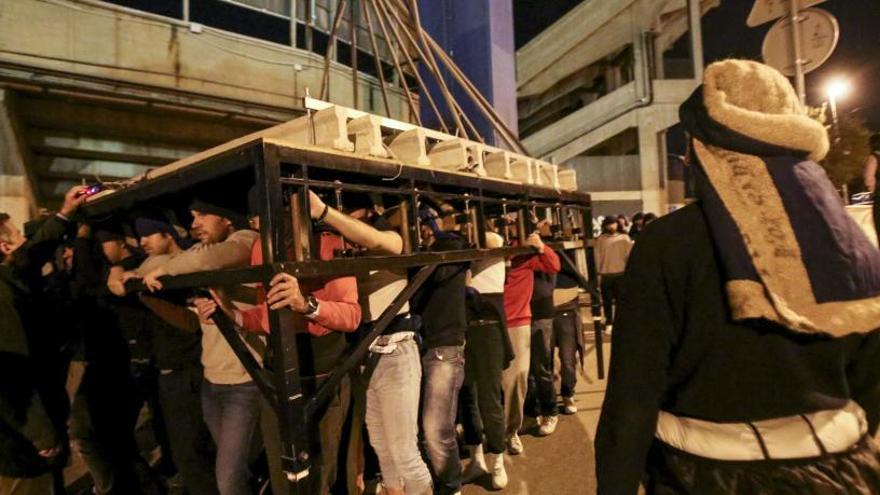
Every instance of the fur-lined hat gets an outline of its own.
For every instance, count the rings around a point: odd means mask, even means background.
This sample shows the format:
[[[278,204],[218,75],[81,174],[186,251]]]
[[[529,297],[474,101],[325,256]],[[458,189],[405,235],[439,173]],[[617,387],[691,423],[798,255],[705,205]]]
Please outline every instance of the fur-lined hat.
[[[727,60],[710,64],[705,71],[703,85],[679,108],[682,125],[693,138],[698,197],[711,231],[726,280],[729,307],[733,320],[767,319],[795,331],[826,334],[838,337],[880,328],[880,254],[847,213],[823,168],[813,160],[820,160],[828,153],[829,141],[825,128],[807,115],[788,79],[771,67],[749,60]]]
[[[710,64],[705,70],[703,84],[681,107],[680,114],[682,124],[689,133],[705,144],[717,145],[730,150],[755,155],[779,155],[786,151],[806,154],[811,160],[818,161],[825,157],[830,147],[827,132],[822,124],[807,115],[790,82],[775,69],[755,61],[730,59]]]

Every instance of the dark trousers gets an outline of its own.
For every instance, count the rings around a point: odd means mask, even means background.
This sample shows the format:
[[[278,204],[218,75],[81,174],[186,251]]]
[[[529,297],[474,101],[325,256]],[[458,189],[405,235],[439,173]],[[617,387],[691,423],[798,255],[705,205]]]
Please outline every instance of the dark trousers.
[[[135,424],[145,403],[150,411],[150,424],[155,442],[160,448],[162,455],[157,468],[158,472],[164,476],[172,476],[177,469],[173,462],[171,453],[172,449],[165,420],[160,403],[159,392],[159,372],[151,363],[138,361],[130,363],[130,371],[134,386],[132,390],[133,400],[131,408]]]
[[[505,452],[505,421],[503,408],[501,379],[504,363],[504,351],[500,323],[468,327],[465,351],[465,382],[460,395],[464,440],[467,445],[477,445],[482,444],[485,436],[486,452],[496,454]]]
[[[159,401],[170,441],[171,457],[182,476],[185,487],[190,495],[214,495],[218,493],[216,480],[214,474],[214,446],[203,417],[200,391],[204,373],[200,366],[189,367],[159,375]]]
[[[145,461],[139,454],[134,435],[134,430],[140,408],[144,402],[139,397],[127,360],[107,361],[88,364],[71,410],[71,435],[85,461],[99,493],[123,494],[158,493],[158,484]]]
[[[556,313],[554,320],[554,334],[555,344],[559,350],[561,365],[561,396],[566,397],[573,397],[577,381],[576,368],[577,364],[578,334],[582,329],[579,315],[573,310],[567,310]]]
[[[621,295],[623,279],[623,273],[618,274],[602,274],[600,284],[602,298],[603,308],[605,315],[607,325],[613,325],[615,320],[615,316],[616,305]]]
[[[880,239],[880,191],[876,192],[875,193],[872,208],[873,217],[875,229],[878,234],[878,239]]]
[[[535,403],[535,413],[540,416],[555,416],[558,412],[553,374],[552,344],[553,330],[553,319],[542,319],[532,321],[531,332],[531,349],[529,373],[529,379]]]

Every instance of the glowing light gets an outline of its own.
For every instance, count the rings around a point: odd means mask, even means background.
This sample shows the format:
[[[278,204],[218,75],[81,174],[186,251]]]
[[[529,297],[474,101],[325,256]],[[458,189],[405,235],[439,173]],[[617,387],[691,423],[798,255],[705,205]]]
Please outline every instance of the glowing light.
[[[829,98],[833,100],[836,100],[847,95],[851,90],[851,86],[848,80],[842,79],[835,79],[828,84],[826,88],[826,92]]]

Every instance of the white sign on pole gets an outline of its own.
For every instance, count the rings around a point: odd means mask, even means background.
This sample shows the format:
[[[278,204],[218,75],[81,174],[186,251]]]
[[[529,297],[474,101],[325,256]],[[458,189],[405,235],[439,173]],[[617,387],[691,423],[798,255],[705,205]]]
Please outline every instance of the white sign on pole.
[[[801,36],[801,55],[803,72],[807,73],[817,68],[828,59],[836,46],[839,38],[839,26],[835,17],[826,11],[813,8],[799,12],[799,20]],[[795,58],[795,53],[791,31],[792,25],[790,18],[784,18],[776,22],[765,37],[762,48],[762,55],[765,63],[775,68],[785,75],[790,77],[796,75]]]
[[[778,18],[789,15],[790,4],[790,0],[756,0],[751,10],[746,22],[748,27],[755,27]],[[799,8],[804,9],[822,3],[827,0],[799,0]]]

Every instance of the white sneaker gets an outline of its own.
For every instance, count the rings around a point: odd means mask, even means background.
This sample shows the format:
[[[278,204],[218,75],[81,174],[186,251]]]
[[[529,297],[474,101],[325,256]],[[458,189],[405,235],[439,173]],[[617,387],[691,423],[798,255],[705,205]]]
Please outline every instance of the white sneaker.
[[[508,483],[508,478],[504,464],[504,459],[503,454],[487,454],[487,460],[490,471],[493,489],[498,490],[504,489]]]
[[[515,433],[508,438],[507,444],[507,448],[508,452],[512,455],[518,455],[522,453],[524,449],[520,438],[517,433]]]
[[[489,472],[484,455],[482,445],[469,446],[470,454],[470,461],[462,474],[462,483],[469,483],[481,477]]]
[[[574,397],[564,397],[563,399],[564,403],[563,412],[568,415],[577,414],[578,410],[577,406],[575,405],[575,401]]]
[[[538,418],[539,427],[538,432],[538,436],[548,436],[555,432],[557,426],[558,420],[558,416],[554,415],[552,416],[542,416]]]

